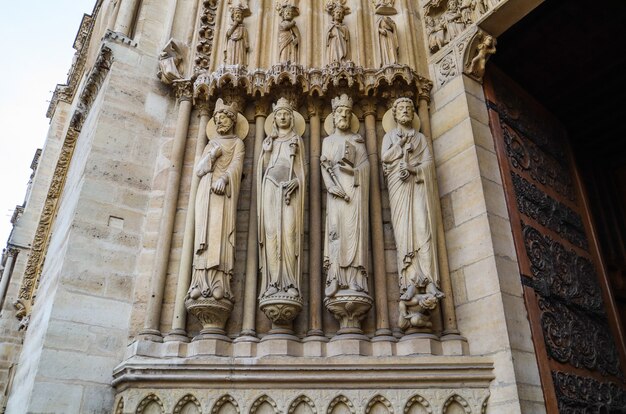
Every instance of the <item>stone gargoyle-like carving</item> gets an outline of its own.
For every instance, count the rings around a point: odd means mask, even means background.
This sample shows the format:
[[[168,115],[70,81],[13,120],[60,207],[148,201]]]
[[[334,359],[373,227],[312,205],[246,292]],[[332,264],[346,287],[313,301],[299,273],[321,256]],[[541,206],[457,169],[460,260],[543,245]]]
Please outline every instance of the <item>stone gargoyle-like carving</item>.
[[[353,102],[345,93],[331,101],[333,112],[327,119],[325,126],[329,136],[323,140],[320,160],[323,180],[327,190],[326,223],[324,245],[324,267],[326,275],[325,306],[340,322],[339,334],[346,333],[361,333],[360,321],[371,307],[372,300],[368,293],[368,240],[370,167],[364,139],[358,134],[359,125],[358,120],[352,112]]]
[[[386,133],[383,139],[382,148],[383,171],[388,184],[391,218],[396,244],[400,291],[399,306],[399,327],[407,332],[426,331],[431,328],[430,313],[444,295],[437,287],[439,280],[437,241],[436,199],[437,195],[435,188],[436,175],[433,158],[426,137],[419,132],[419,119],[415,114],[413,102],[407,98],[398,98],[382,120]]]
[[[157,76],[164,84],[169,85],[175,81],[183,78],[182,73],[181,75],[182,69],[184,46],[179,42],[172,38],[168,42],[162,51],[159,55],[159,69],[157,73]]]
[[[220,98],[216,104],[213,118],[207,127],[208,142],[198,163],[195,167],[195,172],[200,178],[196,197],[194,255],[192,280],[185,304],[189,312],[198,318],[202,323],[204,328],[201,334],[223,334],[223,329],[233,307],[233,296],[230,284],[234,269],[236,212],[245,152],[243,140],[247,134],[249,126],[245,118],[232,106],[225,105]]]

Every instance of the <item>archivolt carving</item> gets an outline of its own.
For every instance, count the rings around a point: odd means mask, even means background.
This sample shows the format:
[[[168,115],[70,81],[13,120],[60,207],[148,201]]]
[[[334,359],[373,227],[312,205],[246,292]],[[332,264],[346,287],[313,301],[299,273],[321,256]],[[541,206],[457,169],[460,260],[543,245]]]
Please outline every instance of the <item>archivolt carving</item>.
[[[212,55],[215,32],[217,6],[218,0],[202,0],[203,8],[200,17],[200,24],[196,49],[196,54],[194,72],[197,73],[209,68],[210,60]]]
[[[124,408],[124,399],[125,398],[121,397],[118,402],[116,406],[115,414],[123,414]]]
[[[190,403],[196,406],[198,410],[198,412],[201,412],[201,407],[200,403],[195,396],[191,395],[192,394],[188,394],[179,400],[174,409],[173,413],[176,414],[180,414],[183,408]]]
[[[378,403],[382,404],[383,405],[387,408],[387,413],[389,414],[393,414],[394,410],[392,405],[386,398],[381,395],[376,395],[378,396],[373,397],[368,403],[365,409],[365,414],[370,414],[371,411],[374,406]]]
[[[308,397],[304,395],[297,397],[290,405],[288,410],[288,414],[293,414],[297,408],[300,404],[304,404],[308,406],[311,410],[313,414],[317,414],[317,410],[313,401]]]
[[[278,414],[279,412],[277,405],[274,400],[270,397],[266,395],[263,395],[255,400],[250,409],[250,414],[255,414],[260,406],[265,403],[267,403],[273,408],[274,412]]]
[[[212,411],[211,409],[211,414],[217,414],[223,406],[230,403],[235,409],[237,413],[237,414],[241,413],[240,412],[239,406],[237,402],[232,396],[228,395],[224,395],[217,400],[213,406]]]
[[[18,295],[18,299],[13,305],[18,311],[15,316],[21,321],[27,320],[32,305],[32,301],[39,284],[39,280],[43,266],[53,218],[56,214],[61,193],[63,189],[71,160],[80,131],[95,98],[112,64],[113,58],[111,49],[104,45],[101,49],[95,64],[85,83],[77,104],[77,108],[73,115],[54,171],[53,176],[35,234],[27,264]],[[27,328],[27,323],[22,323],[23,328]]]
[[[432,414],[433,410],[429,402],[419,395],[415,395],[408,400],[403,410],[404,414],[408,414],[411,410],[411,408],[415,405],[419,405],[425,409],[428,414]]]
[[[355,408],[352,402],[348,398],[343,395],[338,395],[340,396],[335,397],[330,403],[327,410],[327,414],[331,414],[336,406],[340,404],[344,404],[350,411],[353,414],[357,413],[356,412]]]
[[[151,393],[144,398],[137,407],[136,414],[140,414],[144,413],[144,411],[152,402],[156,403],[159,407],[162,414],[165,413],[164,405],[163,404],[157,395]]]
[[[467,401],[462,397],[456,394],[451,396],[446,400],[446,401],[443,406],[442,413],[446,413],[448,408],[451,404],[455,402],[459,404],[464,410],[466,414],[471,414],[471,410],[469,405]]]

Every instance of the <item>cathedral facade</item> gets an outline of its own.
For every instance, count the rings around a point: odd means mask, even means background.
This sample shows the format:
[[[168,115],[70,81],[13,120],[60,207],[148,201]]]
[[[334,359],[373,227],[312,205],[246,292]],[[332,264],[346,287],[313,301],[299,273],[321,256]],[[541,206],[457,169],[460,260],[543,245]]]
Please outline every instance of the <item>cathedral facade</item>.
[[[621,13],[586,12],[582,1],[563,3],[534,0],[97,0],[92,13],[84,16],[74,44],[76,55],[66,82],[57,86],[49,108],[50,128],[44,148],[35,155],[26,201],[13,215],[13,229],[2,257],[0,336],[1,401],[6,413],[252,413],[406,414],[626,412],[626,346],[623,321],[626,316],[626,227],[622,215],[626,201],[626,150],[611,139],[622,131],[597,114],[614,112],[619,98],[604,97],[605,109],[591,113],[587,105],[596,101],[575,69],[585,61],[575,53],[604,54],[610,42],[579,39],[576,22],[604,23],[597,38],[614,38]],[[586,79],[605,82],[604,94],[624,86],[616,72],[591,68]],[[566,17],[561,34],[553,25]],[[559,63],[571,68],[557,74]],[[616,67],[626,55],[617,52]]]

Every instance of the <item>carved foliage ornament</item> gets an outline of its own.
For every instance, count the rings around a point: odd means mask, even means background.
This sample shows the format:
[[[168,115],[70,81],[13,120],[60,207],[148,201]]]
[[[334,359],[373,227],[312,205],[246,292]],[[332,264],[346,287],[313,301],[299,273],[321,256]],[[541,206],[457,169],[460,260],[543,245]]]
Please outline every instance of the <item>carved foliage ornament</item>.
[[[76,110],[70,122],[70,127],[66,134],[57,163],[35,234],[27,264],[18,295],[18,299],[14,306],[18,311],[16,315],[21,321],[30,314],[30,311],[43,266],[47,249],[53,217],[56,215],[58,204],[65,182],[70,163],[79,133],[102,83],[110,69],[113,59],[112,50],[106,46],[102,46],[99,55],[80,95]]]
[[[559,413],[564,414],[595,413],[624,413],[626,405],[626,391],[622,385],[611,382],[601,382],[593,378],[587,377],[583,377],[568,373],[556,371],[552,371],[552,376],[555,389],[559,403]]]
[[[200,15],[200,25],[197,42],[194,72],[197,73],[209,68],[211,58],[214,45],[215,30],[217,6],[218,0],[202,0],[202,11]]]

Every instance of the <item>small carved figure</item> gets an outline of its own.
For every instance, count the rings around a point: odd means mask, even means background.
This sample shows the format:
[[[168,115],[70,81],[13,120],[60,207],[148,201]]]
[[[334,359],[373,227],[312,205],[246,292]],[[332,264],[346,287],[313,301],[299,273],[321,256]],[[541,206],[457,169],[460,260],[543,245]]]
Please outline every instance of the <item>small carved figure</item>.
[[[392,18],[388,16],[380,16],[377,21],[381,59],[381,66],[384,66],[398,63],[399,45],[396,25]]]
[[[291,62],[296,64],[299,63],[299,47],[301,35],[294,18],[299,15],[299,8],[286,2],[282,4],[278,4],[276,8],[282,20],[279,26],[278,44],[279,48],[279,62]]]
[[[375,13],[378,15],[392,15],[397,14],[397,10],[395,9],[394,4],[395,0],[372,0],[372,3],[375,9]]]
[[[486,4],[486,0],[472,0],[472,13],[473,21],[476,22],[480,19],[481,16],[485,14],[488,9],[488,5]]]
[[[484,0],[482,1],[487,1],[489,5],[489,8],[493,8],[499,4],[500,0]]]
[[[230,12],[232,23],[226,33],[226,48],[224,52],[224,60],[225,64],[234,65],[247,65],[247,56],[249,49],[249,41],[248,32],[243,22],[244,18],[249,14],[249,9],[243,5],[239,4],[230,7]]]
[[[327,276],[325,296],[332,297],[340,290],[348,289],[357,292],[367,292],[368,239],[368,219],[369,172],[370,168],[364,141],[360,135],[351,131],[352,101],[345,93],[332,100],[333,116],[335,131],[323,141],[321,155],[322,176],[327,190],[326,225],[324,251],[324,266]]]
[[[332,22],[327,31],[326,41],[327,55],[327,61],[329,64],[337,62],[344,62],[350,59],[350,35],[348,27],[343,22],[345,15],[350,13],[350,9],[344,5],[346,0],[329,0],[326,5],[326,10],[332,17]]]
[[[272,133],[263,141],[263,150],[258,165],[257,195],[258,211],[259,262],[262,279],[260,298],[269,297],[278,293],[296,298],[300,296],[300,282],[302,266],[302,236],[304,232],[304,196],[306,192],[305,177],[305,156],[302,138],[296,133],[294,110],[286,99],[280,98],[274,107]]]
[[[441,16],[446,25],[446,38],[447,42],[449,42],[462,32],[465,28],[465,24],[462,19],[461,14],[459,10],[457,0],[449,0],[448,7],[446,11]]]
[[[462,20],[465,25],[469,25],[473,22],[472,18],[473,0],[461,0],[461,2],[459,8],[461,15]]]
[[[426,16],[425,20],[428,39],[429,48],[433,53],[440,49],[447,44],[444,25],[442,23],[439,19],[435,20],[432,16]]]
[[[214,118],[217,136],[212,136],[195,168],[195,172],[200,178],[196,199],[195,214],[195,231],[194,254],[192,282],[188,294],[191,299],[210,298],[219,301],[224,298],[233,299],[230,284],[234,267],[236,211],[241,179],[245,149],[242,139],[235,134],[237,111],[231,106],[225,105],[220,98],[215,105]]]
[[[439,279],[436,236],[437,221],[435,216],[437,195],[435,189],[436,176],[433,159],[426,138],[418,130],[419,126],[414,126],[415,121],[419,122],[415,115],[413,102],[407,98],[398,98],[390,109],[397,128],[388,129],[382,144],[382,155],[383,171],[388,184],[391,218],[396,244],[400,291],[399,318],[399,325],[403,330],[411,327],[428,328],[432,325],[429,320],[429,310],[434,309],[442,295],[437,286]]]
[[[181,70],[181,66],[183,59],[182,57],[183,53],[182,48],[184,47],[172,37],[159,55],[159,69],[157,73],[158,78],[165,84],[169,85],[176,80],[182,79]]]
[[[477,47],[477,53],[468,66],[467,72],[478,79],[482,79],[485,72],[486,63],[491,55],[495,54],[496,50],[496,40],[490,35],[486,34],[483,35],[481,40]]]

